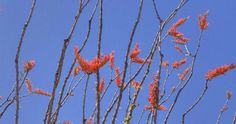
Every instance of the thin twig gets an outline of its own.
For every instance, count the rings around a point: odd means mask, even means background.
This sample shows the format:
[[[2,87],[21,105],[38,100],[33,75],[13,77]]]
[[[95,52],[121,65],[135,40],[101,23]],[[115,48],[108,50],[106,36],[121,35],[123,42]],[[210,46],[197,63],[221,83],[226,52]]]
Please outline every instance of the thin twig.
[[[119,97],[115,111],[112,118],[112,124],[115,124],[116,119],[120,105],[122,98],[123,92],[123,88],[126,76],[127,66],[128,68],[128,62],[129,54],[133,40],[137,27],[139,23],[142,11],[143,5],[143,1],[145,0],[140,0],[140,3],[138,13],[137,18],[133,27],[132,31],[128,45],[126,53],[124,65],[124,70],[123,68],[124,72],[122,78],[122,83],[119,94]]]
[[[88,88],[89,76],[91,75],[88,75],[87,78],[84,90],[83,97],[83,102],[82,115],[82,120],[83,124],[87,123],[86,122],[85,114],[86,104],[87,88]]]
[[[22,31],[18,46],[16,54],[15,61],[16,77],[16,107],[15,120],[15,124],[18,124],[19,122],[20,101],[19,94],[20,96],[19,89],[19,61],[20,53],[23,42],[27,28],[29,25],[31,21],[32,16],[35,9],[36,1],[37,0],[33,0],[32,2],[32,6],[30,10],[29,15],[23,28]]]

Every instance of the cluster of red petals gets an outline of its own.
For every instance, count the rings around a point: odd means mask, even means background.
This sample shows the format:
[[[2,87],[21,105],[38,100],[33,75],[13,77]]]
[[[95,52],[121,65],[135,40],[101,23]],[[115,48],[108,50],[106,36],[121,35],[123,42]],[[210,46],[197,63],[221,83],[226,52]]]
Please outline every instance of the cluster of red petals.
[[[75,46],[74,50],[77,61],[81,67],[84,72],[89,74],[94,73],[95,73],[110,60],[110,55],[106,55],[106,56],[101,55],[98,59],[98,57],[95,57],[92,61],[88,61],[83,58],[78,52],[78,48],[76,47]]]
[[[103,78],[100,82],[99,89],[99,93],[102,93],[104,89],[105,82]]]
[[[199,26],[201,31],[206,29],[208,27],[209,23],[207,22],[208,12],[207,10],[203,15],[199,15],[198,17],[199,21]]]
[[[225,65],[220,67],[213,70],[208,71],[205,77],[207,79],[205,80],[210,80],[214,78],[227,72],[228,71],[229,71],[235,68],[236,66],[236,64],[228,64],[230,65]]]
[[[190,70],[192,68],[189,67],[185,69],[183,73],[178,75],[180,80],[182,80],[182,82]]]
[[[86,124],[92,124],[92,119],[91,118],[86,120]]]
[[[66,120],[62,122],[64,123],[62,124],[72,124],[72,122],[68,120]]]
[[[168,31],[168,34],[173,37],[175,38],[175,43],[179,44],[183,44],[182,45],[187,43],[189,40],[188,38],[185,38],[183,33],[177,31],[177,28],[183,24],[188,18],[189,20],[189,17],[185,17],[187,18],[181,18],[173,25],[171,27]]]
[[[35,60],[30,60],[26,62],[24,62],[24,71],[27,72],[31,70],[35,67]]]
[[[182,65],[186,63],[187,59],[185,58],[179,61],[175,61],[172,65],[173,68],[177,68]]]
[[[115,70],[116,74],[115,82],[118,87],[121,87],[122,85],[121,81],[122,82],[121,80],[123,79],[121,79],[120,70],[117,66]]]
[[[30,94],[31,93],[33,92],[33,87],[29,79],[26,79],[26,86]]]
[[[79,66],[74,68],[74,72],[73,75],[76,76],[78,75],[81,70],[81,68]]]
[[[37,94],[43,95],[46,96],[51,96],[52,94],[41,89],[35,89],[33,92]]]
[[[180,38],[174,40],[176,41],[173,41],[177,44],[184,45],[190,40],[187,38],[182,37]]]
[[[151,63],[151,59],[150,61],[149,59],[145,62],[145,60],[144,58],[135,57],[135,58],[130,59],[133,60],[131,61],[139,64],[143,64],[144,62],[147,64],[150,64]]]
[[[183,53],[184,53],[182,49],[178,46],[174,46],[174,47],[178,52]]]
[[[133,81],[131,84],[134,89],[140,89],[141,87],[141,86],[140,82],[136,81]]]
[[[132,50],[130,54],[130,58],[134,58],[138,57],[139,53],[140,55],[141,50],[139,48],[139,44],[136,44],[134,49]]]
[[[146,64],[150,64],[152,62],[149,60],[146,61],[146,63],[144,58],[141,58],[137,56],[140,54],[141,50],[139,48],[139,44],[136,44],[133,50],[131,51],[130,56],[130,57],[133,63],[134,62],[139,64],[143,64],[145,61]]]
[[[149,102],[152,106],[156,106],[157,105],[159,92],[158,85],[157,83],[151,83],[149,86],[149,96],[148,100]]]
[[[162,105],[157,105],[159,106],[145,106],[144,109],[147,110],[155,110],[155,109],[159,110],[163,110],[164,111],[168,109],[166,107]]]
[[[169,62],[167,61],[163,61],[161,65],[164,67],[168,67],[169,66]]]
[[[112,70],[114,67],[114,51],[112,51],[112,53],[110,55],[110,60],[109,58],[110,64],[109,62],[109,66]]]
[[[4,99],[2,98],[4,97],[0,96],[0,100]]]

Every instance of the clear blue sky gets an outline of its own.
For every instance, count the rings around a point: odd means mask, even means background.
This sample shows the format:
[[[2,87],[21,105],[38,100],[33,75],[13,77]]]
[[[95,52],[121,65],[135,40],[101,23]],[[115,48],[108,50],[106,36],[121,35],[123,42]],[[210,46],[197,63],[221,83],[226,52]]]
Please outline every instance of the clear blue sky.
[[[204,32],[202,42],[198,59],[197,58],[195,73],[193,78],[182,94],[171,116],[169,123],[174,124],[180,123],[181,118],[181,114],[196,98],[200,93],[204,85],[204,76],[207,71],[215,68],[224,64],[236,63],[235,35],[236,29],[235,0],[214,0],[202,1],[192,0],[177,14],[172,23],[181,17],[190,16],[190,20],[179,29],[183,32],[191,39],[190,44],[190,50],[193,50],[197,38],[199,34],[199,29],[197,23],[197,15],[208,10],[210,11],[209,20],[209,28]],[[58,59],[63,42],[70,30],[78,4],[78,0],[37,0],[36,9],[26,35],[21,54],[20,63],[29,59],[35,59],[37,63],[36,68],[31,72],[29,76],[35,88],[41,88],[47,91],[52,91],[53,81]],[[15,81],[14,59],[17,45],[23,25],[24,24],[31,6],[31,0],[20,1],[14,0],[0,0],[0,84],[0,95],[4,97],[8,94]],[[102,52],[107,54],[115,49],[116,65],[123,68],[123,64],[126,47],[133,24],[135,20],[139,2],[138,0],[104,0],[104,27],[102,43]],[[236,95],[236,72],[235,70],[228,73],[224,76],[219,77],[210,82],[210,87],[204,99],[195,110],[193,110],[187,118],[188,124],[208,124],[215,123],[220,109],[225,101],[225,92],[231,89]],[[138,41],[142,50],[141,56],[146,56],[158,27],[158,23],[155,17],[151,0],[145,0],[142,17],[135,36],[134,41]],[[49,98],[42,96],[33,95],[22,100],[20,118],[22,124],[40,124],[44,116]],[[63,79],[74,57],[73,50],[74,45],[80,46],[87,30],[87,22],[94,5],[94,1],[85,10],[80,19],[65,59],[65,64],[62,79]],[[81,123],[81,105],[82,101],[81,96],[84,84],[84,80],[76,90],[75,96],[70,99],[61,112],[59,120],[70,120],[76,124]],[[89,59],[93,58],[96,54],[96,47],[98,35],[98,12],[94,18],[91,36],[86,47],[82,53],[82,55]],[[167,17],[169,12],[174,8],[180,0],[158,0],[157,3],[160,14],[163,18]],[[171,62],[181,59],[183,57],[174,50],[170,37],[163,44],[164,53],[166,54],[165,59]],[[236,98],[234,95],[230,101],[229,110],[223,115],[222,124],[230,124],[236,111]],[[87,103],[88,109],[86,116],[89,117],[94,104],[94,77],[89,81],[89,98]],[[147,100],[148,94],[147,86],[151,81],[151,75],[150,75],[146,81],[138,101],[141,106],[148,104]],[[7,112],[0,122],[2,124],[10,124],[14,122],[14,105]],[[183,68],[176,71],[168,84],[168,89],[172,86],[177,84],[178,80],[177,74],[183,70]],[[160,112],[159,122],[161,122],[165,116],[166,112]],[[108,80],[106,77],[108,72],[104,69],[101,76]],[[108,95],[101,104],[107,105]],[[135,115],[139,115],[141,108],[135,110]],[[170,101],[164,105],[168,108],[172,102]],[[28,91],[24,89],[21,93],[25,95]],[[113,85],[110,93],[117,88]],[[155,63],[151,73],[155,72]],[[121,123],[120,118],[117,118],[117,122]],[[118,117],[123,117],[121,112]],[[139,116],[134,116],[134,121]],[[121,111],[126,109],[122,106]],[[102,112],[105,111],[103,107]]]

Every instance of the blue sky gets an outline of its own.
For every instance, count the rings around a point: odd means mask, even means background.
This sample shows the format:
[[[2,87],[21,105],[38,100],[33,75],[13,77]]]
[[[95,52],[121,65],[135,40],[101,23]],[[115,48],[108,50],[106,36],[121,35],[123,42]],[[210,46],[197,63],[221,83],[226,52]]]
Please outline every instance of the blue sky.
[[[171,23],[174,23],[178,18],[183,17],[190,16],[190,18],[179,30],[185,33],[186,37],[191,39],[189,44],[190,52],[194,50],[199,33],[197,15],[209,10],[209,28],[204,32],[199,55],[196,63],[196,67],[193,78],[182,94],[170,118],[169,123],[174,124],[180,123],[181,117],[181,113],[189,107],[200,93],[204,85],[204,75],[209,70],[225,64],[236,63],[235,34],[236,31],[235,0],[210,0],[206,1],[190,1],[176,16]],[[20,63],[30,59],[35,59],[37,63],[35,69],[31,72],[29,76],[35,88],[41,88],[47,91],[51,91],[55,72],[60,52],[63,42],[70,30],[78,4],[78,0],[52,0],[48,1],[37,1],[36,9],[26,35],[22,49]],[[0,0],[0,91],[0,95],[4,97],[8,94],[15,81],[14,59],[17,45],[20,37],[21,30],[26,19],[31,5],[31,0],[22,1],[12,0]],[[127,44],[132,27],[136,17],[139,1],[111,0],[104,0],[104,26],[102,42],[102,53],[107,54],[115,50],[116,65],[122,68]],[[224,76],[218,77],[210,82],[210,87],[206,95],[197,108],[193,110],[187,118],[187,122],[191,124],[207,123],[208,124],[215,123],[220,109],[224,103],[225,99],[225,91],[230,90],[236,93],[236,80],[235,82],[236,71],[235,70],[228,73]],[[141,20],[134,38],[134,43],[138,42],[142,50],[141,57],[147,55],[154,37],[155,33],[158,28],[158,23],[155,17],[151,0],[145,0]],[[22,100],[21,105],[21,123],[26,124],[34,123],[40,124],[44,116],[49,98],[43,96],[33,95]],[[88,20],[96,1],[92,1],[81,16],[71,43],[67,51],[62,79],[64,78],[74,57],[73,50],[74,45],[81,45],[86,33]],[[70,99],[61,112],[59,120],[70,120],[75,123],[80,123],[81,119],[81,105],[82,101],[81,96],[85,81],[82,81],[79,87],[76,89],[75,96]],[[86,47],[81,54],[91,60],[96,54],[99,22],[98,11],[93,22],[91,36]],[[163,52],[166,54],[164,59],[172,62],[183,57],[175,51],[171,38],[167,38],[163,43]],[[157,2],[159,11],[162,18],[166,18],[171,11],[178,4],[179,0],[158,0]],[[156,71],[157,62],[155,63],[142,90],[138,102],[142,106],[148,104],[147,100],[148,94],[147,86],[151,81],[152,74]],[[230,123],[236,110],[236,98],[233,96],[229,106],[229,110],[223,115],[222,122],[226,124]],[[89,83],[89,98],[87,103],[88,109],[86,116],[89,117],[94,105],[94,85],[95,81],[93,76]],[[14,106],[12,106],[0,122],[4,124],[9,124],[14,122]],[[184,67],[175,71],[167,86],[167,90],[178,83],[178,79],[177,74],[183,71]],[[107,75],[108,71],[107,65],[100,75],[108,81]],[[122,107],[116,122],[122,123],[122,120],[124,107]],[[160,116],[159,120],[161,123],[167,112],[160,112]],[[110,98],[108,94],[102,103],[106,105]],[[108,92],[112,94],[117,86],[113,85]],[[135,115],[140,115],[141,107],[135,111]],[[171,104],[173,99],[164,105],[168,108]],[[21,93],[25,95],[28,91],[24,89]],[[75,79],[78,80],[81,75]],[[103,107],[102,112],[106,110]],[[135,116],[133,120],[139,117]]]

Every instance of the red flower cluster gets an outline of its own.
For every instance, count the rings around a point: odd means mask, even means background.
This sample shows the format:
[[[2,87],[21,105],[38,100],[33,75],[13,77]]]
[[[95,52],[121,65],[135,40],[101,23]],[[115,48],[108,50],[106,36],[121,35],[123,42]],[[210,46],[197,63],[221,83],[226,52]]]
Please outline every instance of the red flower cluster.
[[[189,39],[184,37],[184,34],[180,32],[177,31],[177,28],[183,24],[188,18],[189,20],[189,17],[185,17],[187,18],[182,18],[180,19],[173,25],[171,27],[168,31],[168,34],[175,38],[175,43],[184,45],[185,44],[189,41]]]
[[[52,94],[41,89],[35,89],[33,92],[37,94],[48,96],[51,96]]]
[[[177,68],[182,65],[186,63],[187,59],[185,58],[179,61],[175,61],[172,65],[173,68]]]
[[[81,68],[79,66],[74,68],[74,72],[73,75],[76,76],[78,75],[81,70]]]
[[[114,67],[114,51],[112,51],[112,53],[110,55],[110,60],[109,58],[110,63],[109,66],[112,70]]]
[[[161,65],[164,67],[168,67],[169,66],[169,62],[167,61],[163,61]]]
[[[33,92],[33,87],[29,79],[26,79],[26,86],[30,94],[31,93]]]
[[[121,87],[122,85],[121,81],[122,79],[121,80],[120,70],[117,66],[115,70],[116,71],[116,75],[115,82],[118,87]]]
[[[24,64],[24,71],[27,72],[31,70],[35,67],[35,61],[34,60],[30,60],[25,63]]]
[[[158,105],[159,94],[159,90],[158,86],[159,82],[159,72],[157,72],[157,73],[153,75],[153,78],[154,82],[149,85],[149,96],[148,101],[150,105],[144,107],[145,110],[155,110],[153,109],[162,110],[166,110],[166,108],[162,105]]]
[[[64,123],[62,124],[72,124],[72,122],[68,120],[66,120],[62,122]]]
[[[228,71],[229,71],[235,68],[236,66],[236,64],[228,64],[230,65],[225,65],[220,67],[213,70],[208,71],[205,77],[207,79],[205,80],[210,80],[214,78],[227,72]]]
[[[76,47],[75,46],[74,51],[75,55],[78,62],[84,72],[89,74],[94,73],[95,73],[110,60],[111,56],[110,58],[110,55],[102,56],[102,55],[98,58],[99,57],[95,57],[92,61],[88,61],[83,58],[82,57],[78,52],[78,48]]]
[[[183,53],[184,53],[182,49],[178,46],[174,46],[174,47],[178,52]]]
[[[199,21],[199,26],[201,31],[205,30],[208,26],[210,24],[207,22],[208,12],[207,10],[203,15],[199,15],[198,17]]]
[[[136,81],[133,81],[131,84],[134,89],[140,89],[141,87],[141,86],[140,82]]]
[[[99,89],[99,93],[102,93],[104,89],[105,82],[103,78],[100,82]]]
[[[133,63],[134,62],[139,64],[143,64],[145,61],[145,59],[143,58],[138,57],[139,53],[140,55],[141,49],[140,51],[139,46],[140,45],[136,44],[134,49],[132,51],[131,50],[130,57]],[[151,62],[152,61],[148,60],[147,59],[146,64],[150,64]]]
[[[182,82],[190,70],[191,68],[189,66],[188,69],[187,67],[183,73],[178,75],[180,80],[182,80]]]

